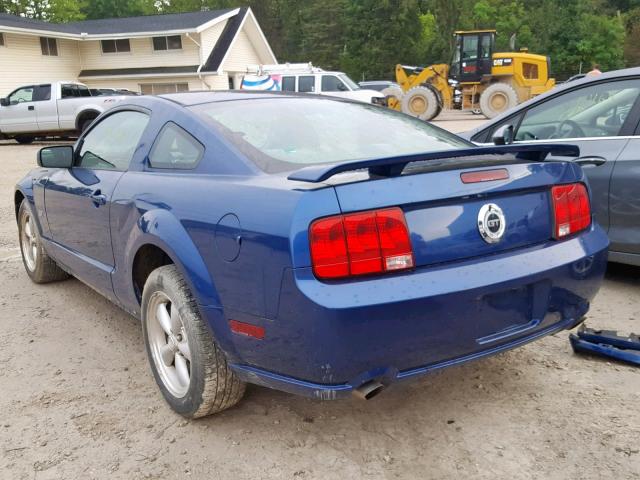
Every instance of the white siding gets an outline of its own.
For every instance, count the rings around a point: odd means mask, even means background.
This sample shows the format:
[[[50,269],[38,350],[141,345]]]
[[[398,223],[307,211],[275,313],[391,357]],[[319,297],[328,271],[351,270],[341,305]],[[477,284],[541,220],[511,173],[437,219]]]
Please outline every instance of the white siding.
[[[227,74],[221,74],[219,75],[213,75],[205,76],[204,79],[209,86],[210,86],[211,90],[229,90],[229,78]]]
[[[82,69],[110,69],[154,67],[167,66],[187,66],[200,64],[200,54],[198,46],[185,35],[182,35],[182,50],[154,51],[151,37],[145,38],[130,38],[131,51],[126,53],[103,54],[100,41],[92,40],[80,42],[80,52]],[[191,34],[192,38],[199,43],[199,35]]]
[[[5,46],[0,48],[0,96],[5,96],[19,86],[50,81],[67,80],[76,80],[80,70],[80,62],[77,41],[57,39],[58,51],[58,56],[44,56],[41,51],[40,40],[38,36],[24,35],[9,33],[4,33],[5,41]]]
[[[160,83],[165,84],[184,83],[188,83],[190,91],[195,90],[201,90],[206,89],[206,87],[197,76],[192,77],[172,77],[140,78],[116,78],[109,80],[90,80],[88,79],[84,81],[90,88],[125,88],[136,92],[140,92],[140,85],[143,84]]]
[[[206,62],[206,61],[216,44],[225,27],[228,20],[226,20],[216,24],[209,28],[201,32],[200,36],[202,49],[203,54],[202,63]]]
[[[256,65],[262,63],[260,58],[243,28],[238,34],[230,50],[222,67],[226,72],[245,72],[248,65]]]

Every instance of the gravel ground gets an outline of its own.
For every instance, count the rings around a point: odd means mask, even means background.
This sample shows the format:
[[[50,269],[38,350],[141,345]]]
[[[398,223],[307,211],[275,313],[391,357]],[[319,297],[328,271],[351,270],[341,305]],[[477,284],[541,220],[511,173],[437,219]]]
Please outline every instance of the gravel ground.
[[[76,280],[43,286],[31,284],[20,261],[11,196],[15,182],[34,166],[38,145],[26,146],[0,142],[0,288],[0,479],[150,478],[265,479],[425,478],[442,479],[640,479],[640,369],[598,359],[573,355],[565,331],[511,352],[437,373],[390,389],[369,403],[354,401],[321,402],[252,386],[239,406],[215,416],[190,423],[172,413],[161,398],[147,365],[139,322]],[[603,289],[593,304],[588,321],[591,326],[639,332],[640,269],[611,265]],[[470,128],[477,121],[458,116],[440,124],[457,132]]]

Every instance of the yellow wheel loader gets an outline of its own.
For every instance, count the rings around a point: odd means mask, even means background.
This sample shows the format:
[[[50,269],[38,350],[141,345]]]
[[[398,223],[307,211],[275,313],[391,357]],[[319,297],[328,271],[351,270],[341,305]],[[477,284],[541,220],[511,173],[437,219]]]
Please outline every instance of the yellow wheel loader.
[[[393,87],[383,90],[389,107],[419,118],[423,120],[430,120],[437,116],[443,109],[461,109],[484,114],[487,118],[492,118],[524,101],[549,90],[555,86],[555,80],[549,77],[549,57],[531,54],[526,51],[493,53],[496,30],[476,30],[474,31],[456,31],[454,57],[450,66],[446,64],[437,64],[426,67],[396,66],[396,80],[401,88]]]

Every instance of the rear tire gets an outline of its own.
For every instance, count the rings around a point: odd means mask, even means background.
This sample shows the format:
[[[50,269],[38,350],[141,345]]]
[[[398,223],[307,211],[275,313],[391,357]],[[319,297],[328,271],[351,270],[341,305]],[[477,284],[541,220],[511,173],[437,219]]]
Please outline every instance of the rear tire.
[[[27,200],[25,198],[19,207],[18,220],[18,226],[20,245],[24,267],[31,280],[36,283],[46,283],[63,280],[68,278],[69,274],[62,270],[52,258],[48,255],[43,246],[40,233],[38,227]]]
[[[505,83],[494,83],[485,90],[480,97],[480,109],[485,116],[490,119],[518,105],[518,97],[516,91],[509,85]]]
[[[25,144],[25,145],[33,143],[35,139],[35,137],[26,135],[22,135],[15,137],[15,139],[19,144]]]
[[[440,107],[436,93],[431,88],[424,86],[419,86],[412,88],[405,93],[401,100],[402,112],[425,121],[431,120],[439,113]]]
[[[243,397],[245,385],[229,367],[224,354],[212,336],[183,277],[173,264],[157,268],[150,274],[145,284],[142,297],[142,317],[143,335],[150,365],[155,379],[165,399],[174,411],[187,418],[197,418],[219,412],[235,405]]]
[[[391,86],[383,89],[381,92],[386,97],[388,107],[395,110],[400,110],[400,103],[404,94],[401,88],[396,86]]]
[[[81,124],[80,131],[81,134],[85,132],[89,127],[95,119],[96,118],[90,118],[92,119],[83,120]]]

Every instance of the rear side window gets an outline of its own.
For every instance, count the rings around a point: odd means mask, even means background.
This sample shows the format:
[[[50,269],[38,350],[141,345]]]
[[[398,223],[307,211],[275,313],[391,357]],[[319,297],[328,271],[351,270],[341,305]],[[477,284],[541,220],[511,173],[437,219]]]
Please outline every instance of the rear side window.
[[[168,122],[163,128],[157,138],[149,157],[150,166],[154,168],[179,169],[192,169],[196,167],[204,154],[204,146],[186,131],[174,123]]]
[[[77,97],[78,93],[77,86],[72,84],[64,84],[61,88],[61,98],[65,99],[66,98],[70,98]]]
[[[282,78],[282,91],[296,92],[295,91],[295,77],[291,76],[287,76]]]
[[[83,139],[79,155],[79,167],[94,169],[126,171],[135,151],[140,143],[140,139],[149,121],[148,115],[134,111],[121,111],[108,116],[103,119],[94,127],[89,132]]]
[[[298,89],[299,92],[314,92],[315,78],[314,76],[300,76],[298,79],[299,88]]]

